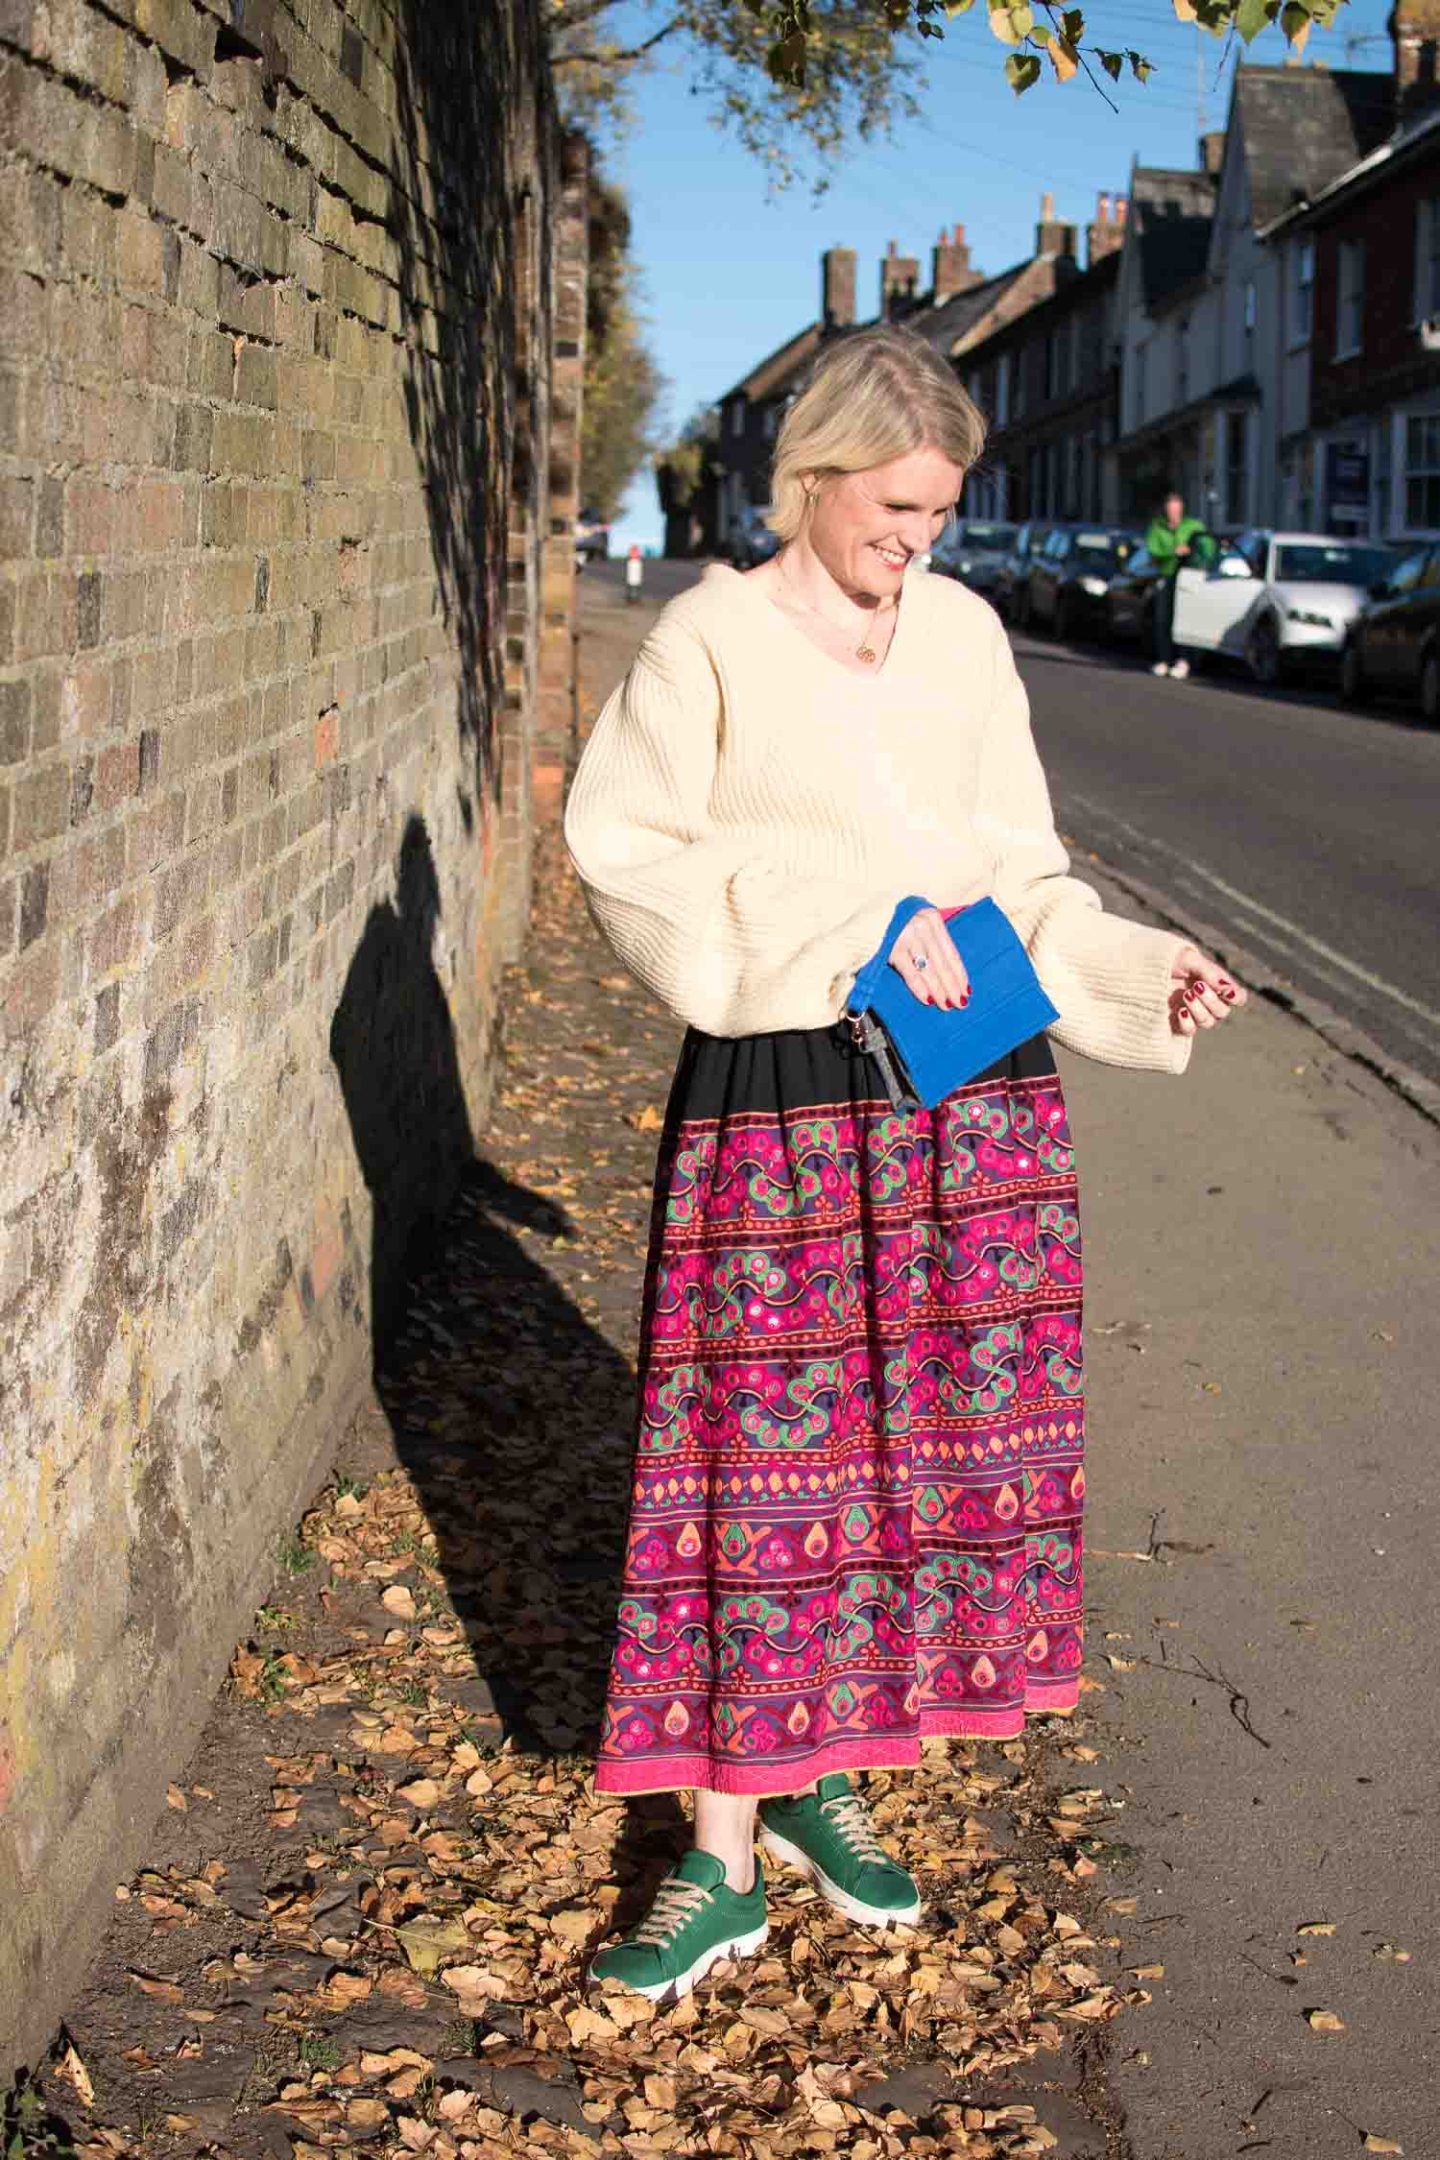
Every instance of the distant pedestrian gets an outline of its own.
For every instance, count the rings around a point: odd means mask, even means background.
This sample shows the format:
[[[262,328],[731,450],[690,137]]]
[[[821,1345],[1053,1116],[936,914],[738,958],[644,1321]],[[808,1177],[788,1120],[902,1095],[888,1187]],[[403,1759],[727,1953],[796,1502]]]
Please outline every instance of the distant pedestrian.
[[[1154,599],[1154,657],[1151,674],[1182,679],[1189,674],[1189,663],[1181,656],[1177,657],[1173,633],[1176,593],[1176,577],[1180,568],[1191,559],[1205,530],[1202,521],[1185,514],[1184,499],[1179,490],[1171,490],[1147,529],[1144,544],[1160,571]]]
[[[595,916],[619,957],[686,1027],[660,1142],[640,1338],[640,1405],[622,1589],[594,1787],[605,1793],[694,1792],[693,1846],[659,1885],[648,1914],[589,1967],[653,1998],[685,1993],[718,1958],[754,1951],[767,1934],[765,1877],[753,1844],[800,1870],[848,1920],[883,1927],[919,1916],[918,1884],[880,1843],[853,1771],[918,1766],[927,1736],[1013,1738],[1031,1714],[1074,1710],[1082,1658],[1084,1441],[1079,1213],[1065,1103],[1047,1035],[1038,1033],[927,1110],[892,1101],[883,1068],[841,1019],[858,968],[882,954],[919,1001],[954,1010],[971,992],[944,917],[992,894],[1020,934],[1059,1014],[1057,1040],[1100,1061],[1174,1074],[1245,993],[1186,938],[1104,913],[1094,888],[1069,874],[1008,639],[990,604],[952,580],[914,571],[952,513],[984,427],[949,363],[911,332],[884,326],[828,343],[776,441],[770,522],[781,551],[748,573],[718,562],[664,610],[594,725],[568,801],[565,835]],[[892,939],[891,916],[906,895],[925,900]]]
[[[626,605],[635,604],[640,599],[643,586],[644,572],[643,551],[638,543],[632,543],[627,552],[625,567]]]

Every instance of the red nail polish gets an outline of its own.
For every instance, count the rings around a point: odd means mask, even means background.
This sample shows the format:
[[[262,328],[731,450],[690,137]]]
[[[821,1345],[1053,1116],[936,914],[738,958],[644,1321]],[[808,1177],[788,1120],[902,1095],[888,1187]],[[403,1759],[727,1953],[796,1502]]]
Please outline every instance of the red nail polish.
[[[1220,985],[1220,995],[1227,1001],[1233,1001],[1237,994],[1235,987],[1227,984]]]

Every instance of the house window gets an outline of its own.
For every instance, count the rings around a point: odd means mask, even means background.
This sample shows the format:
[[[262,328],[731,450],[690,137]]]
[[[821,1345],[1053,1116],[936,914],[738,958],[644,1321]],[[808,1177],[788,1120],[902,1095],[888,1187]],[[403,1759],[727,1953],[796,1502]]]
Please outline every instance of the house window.
[[[732,404],[730,410],[730,431],[733,438],[738,438],[744,434],[744,405],[742,400],[737,398]]]
[[[1248,432],[1247,415],[1241,411],[1231,411],[1226,416],[1226,465],[1225,488],[1226,517],[1231,522],[1241,522],[1246,515],[1247,443]]]
[[[1364,242],[1357,239],[1340,241],[1337,259],[1337,300],[1335,358],[1347,358],[1359,353],[1362,346],[1364,298]]]
[[[1290,307],[1289,344],[1293,348],[1305,345],[1310,340],[1313,312],[1314,257],[1314,242],[1306,239],[1293,242],[1290,252]]]
[[[998,427],[1008,424],[1010,414],[1011,374],[1011,355],[1007,352],[1000,356],[997,366],[994,419]]]
[[[1243,365],[1248,369],[1253,363],[1253,346],[1257,315],[1256,287],[1253,280],[1246,280],[1242,290],[1242,307],[1241,314],[1244,358]]]
[[[1176,403],[1182,405],[1187,402],[1189,394],[1190,344],[1190,321],[1187,316],[1178,322],[1176,337]]]
[[[773,442],[777,435],[783,406],[772,402],[763,408],[763,427],[764,439],[768,442]]]
[[[1374,493],[1373,530],[1376,536],[1383,538],[1389,531],[1391,520],[1392,426],[1389,415],[1382,418],[1375,430],[1372,464]]]
[[[1440,530],[1440,414],[1410,415],[1406,422],[1405,449],[1405,481],[1406,525],[1411,529]]]
[[[1417,204],[1413,318],[1417,323],[1440,313],[1440,199],[1430,198]]]

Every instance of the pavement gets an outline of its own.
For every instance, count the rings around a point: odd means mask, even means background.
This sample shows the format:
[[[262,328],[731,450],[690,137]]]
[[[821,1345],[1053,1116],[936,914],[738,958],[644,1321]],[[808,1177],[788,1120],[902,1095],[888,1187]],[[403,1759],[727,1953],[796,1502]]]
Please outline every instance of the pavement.
[[[1122,1810],[1109,1855],[1117,1895],[1135,1900],[1124,1963],[1150,1969],[1153,2001],[1115,2029],[1112,2079],[1131,2160],[1212,2160],[1249,2151],[1302,2160],[1372,2149],[1440,2155],[1435,1765],[1440,1745],[1429,1583],[1440,1513],[1434,1361],[1440,1252],[1440,1132],[1379,1077],[1270,998],[1257,995],[1227,1027],[1197,1044],[1186,1078],[1131,1074],[1059,1053],[1080,1154],[1092,1447],[1089,1671],[1104,1689],[1086,1698],[1107,1743],[1096,1777]],[[1134,667],[1022,642],[1020,653],[1063,830],[1082,826],[1092,790],[1144,840],[1183,834],[1191,862],[1283,898],[1287,916],[1337,932],[1348,890],[1403,846],[1408,869],[1376,895],[1362,950],[1411,983],[1436,960],[1436,879],[1416,836],[1433,838],[1435,790],[1411,804],[1440,747],[1399,722],[1330,712],[1318,698],[1257,698],[1211,681],[1157,683]],[[1343,1019],[1375,1020],[1359,978],[1335,969],[1322,987]],[[1076,863],[1121,914],[1150,917],[1090,856]],[[1381,740],[1410,778],[1363,791]],[[586,586],[588,620],[611,621],[603,573]],[[1172,918],[1194,900],[1178,887],[1157,894]],[[1225,895],[1201,884],[1213,917]]]

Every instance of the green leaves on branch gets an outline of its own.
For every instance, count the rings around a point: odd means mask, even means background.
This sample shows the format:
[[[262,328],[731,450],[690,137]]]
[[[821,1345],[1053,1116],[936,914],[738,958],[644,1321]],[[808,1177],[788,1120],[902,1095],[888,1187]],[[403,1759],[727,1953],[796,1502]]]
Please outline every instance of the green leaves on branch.
[[[1019,95],[1039,81],[1047,59],[1057,82],[1067,82],[1083,69],[1095,80],[1087,54],[1113,83],[1127,72],[1143,86],[1155,69],[1152,61],[1137,49],[1085,44],[1086,12],[1082,6],[1061,7],[1055,0],[985,0],[991,33],[1010,50],[1004,62],[1004,77]],[[1313,28],[1328,29],[1346,0],[1170,0],[1176,18],[1218,36],[1236,33],[1248,44],[1267,28],[1277,27],[1293,49],[1302,50]],[[811,0],[741,0],[751,14],[765,19],[773,33],[765,65],[775,83],[802,88],[816,52]],[[867,7],[877,25],[895,36],[908,31],[927,37],[943,36],[945,23],[970,12],[976,0],[858,0],[862,14]],[[1096,0],[1097,26],[1103,30],[1104,0]]]

